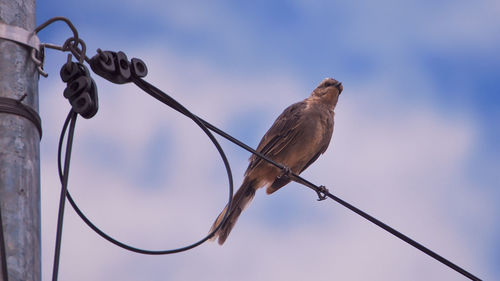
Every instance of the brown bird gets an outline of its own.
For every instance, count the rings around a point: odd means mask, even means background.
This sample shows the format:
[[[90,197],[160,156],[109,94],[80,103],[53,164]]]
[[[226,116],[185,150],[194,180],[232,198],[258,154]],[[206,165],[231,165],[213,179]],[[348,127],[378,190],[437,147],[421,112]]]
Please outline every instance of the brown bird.
[[[257,151],[286,167],[285,171],[281,170],[255,155],[250,156],[249,165],[246,171],[242,185],[234,195],[227,219],[211,239],[213,240],[217,238],[220,245],[224,243],[241,213],[248,205],[253,198],[257,189],[266,186],[266,194],[271,194],[287,184],[292,180],[289,171],[299,174],[314,162],[320,155],[324,153],[329,145],[333,133],[334,119],[334,110],[337,104],[339,96],[343,89],[342,83],[332,78],[326,78],[318,86],[309,97],[302,101],[294,104],[285,109],[266,133],[258,145]],[[227,210],[227,205],[212,226],[210,233],[214,230],[223,218]]]

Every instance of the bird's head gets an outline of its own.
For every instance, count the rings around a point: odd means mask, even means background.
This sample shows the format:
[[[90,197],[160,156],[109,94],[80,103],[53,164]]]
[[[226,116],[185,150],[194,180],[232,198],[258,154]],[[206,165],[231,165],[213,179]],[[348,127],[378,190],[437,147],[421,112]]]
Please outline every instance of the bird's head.
[[[324,103],[331,105],[333,107],[335,107],[338,101],[338,98],[343,90],[342,83],[332,78],[325,78],[317,87],[311,94],[311,98],[316,99],[320,99]]]

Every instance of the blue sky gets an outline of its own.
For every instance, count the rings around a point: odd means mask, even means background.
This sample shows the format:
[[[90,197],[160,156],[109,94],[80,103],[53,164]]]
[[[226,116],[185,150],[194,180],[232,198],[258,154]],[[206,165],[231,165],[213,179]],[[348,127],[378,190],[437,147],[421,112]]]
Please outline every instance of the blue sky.
[[[254,147],[281,111],[291,103],[304,99],[324,77],[331,76],[343,82],[345,89],[336,111],[336,126],[330,149],[302,175],[316,183],[325,185],[342,198],[360,207],[486,280],[500,279],[499,207],[495,199],[500,197],[500,56],[500,4],[494,1],[301,1],[141,1],[71,1],[39,1],[37,9],[37,24],[57,15],[72,19],[92,56],[97,48],[123,51],[130,57],[141,57],[150,68],[147,80],[169,93],[199,115]],[[161,257],[150,257],[129,253],[109,245],[90,231],[68,208],[65,223],[60,280],[190,280],[194,279],[245,280],[279,279],[294,280],[332,280],[332,271],[339,280],[461,280],[461,276],[332,202],[316,203],[314,193],[293,183],[269,197],[260,192],[242,216],[224,247],[208,243],[187,253]],[[98,225],[127,242],[146,248],[171,248],[201,238],[225,203],[227,179],[216,151],[193,124],[150,99],[131,85],[116,86],[93,75],[99,88],[100,110],[95,118],[78,122],[70,185],[71,191]],[[62,97],[64,86],[57,75],[66,55],[48,50],[45,68],[51,76],[40,80],[40,110],[45,132],[41,143],[42,161],[43,278],[49,281],[54,244],[58,189],[55,153],[59,131],[69,106]],[[247,165],[248,153],[221,139],[232,166],[236,187]],[[71,32],[60,22],[39,33],[40,41],[62,44]]]

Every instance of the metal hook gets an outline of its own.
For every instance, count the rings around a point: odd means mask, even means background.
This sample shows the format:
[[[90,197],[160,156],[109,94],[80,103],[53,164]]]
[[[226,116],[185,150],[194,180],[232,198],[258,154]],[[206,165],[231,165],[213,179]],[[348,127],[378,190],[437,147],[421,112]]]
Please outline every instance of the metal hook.
[[[62,17],[55,17],[48,20],[40,25],[34,29],[33,34],[36,34],[51,24],[57,21],[64,21],[71,30],[76,41],[79,41],[78,31],[73,24],[68,18]],[[48,77],[48,73],[43,70],[43,51],[45,47],[55,49],[62,50],[62,47],[53,44],[43,43],[40,46],[40,50],[42,54],[42,59],[37,59],[35,50],[32,51],[31,56],[32,60],[34,61],[37,66],[37,71],[38,69],[39,74],[45,77]]]
[[[72,53],[68,54],[67,59],[67,63],[66,61],[65,67],[67,72],[71,72],[71,66],[72,58],[72,54],[70,54]]]
[[[68,38],[62,47],[64,51],[71,51],[71,52],[80,63],[83,63],[84,60],[88,61],[89,59],[86,55],[86,46],[85,42],[81,39],[72,38]],[[78,48],[78,45],[81,45],[81,49]]]
[[[85,43],[79,37],[78,32],[74,25],[68,18],[64,17],[55,17],[48,20],[40,25],[34,29],[33,33],[36,34],[51,24],[57,21],[64,21],[71,30],[73,34],[71,38],[67,40],[63,46],[59,46],[54,44],[44,43],[40,44],[40,48],[41,50],[46,47],[48,48],[55,49],[62,51],[71,51],[82,63],[85,58]],[[32,56],[33,61],[37,64],[37,70],[42,76],[47,77],[48,75],[43,69],[43,56],[41,60],[36,57],[36,53],[32,52]],[[82,48],[81,52],[76,46],[76,48],[79,52],[75,51],[72,46],[68,46],[66,42],[70,41],[70,39],[77,43],[75,45],[82,44]]]
[[[64,17],[55,17],[53,18],[52,18],[43,23],[39,26],[34,29],[34,33],[37,33],[48,26],[49,25],[57,21],[64,21],[68,26],[71,30],[73,34],[73,37],[78,41],[79,38],[77,29],[75,27],[69,19]]]
[[[31,58],[36,65],[37,66],[37,70],[41,76],[48,77],[48,73],[43,70],[43,45],[42,47],[41,45],[40,50],[41,56],[42,58],[40,59],[39,60],[36,56],[36,49],[32,49],[31,54]]]

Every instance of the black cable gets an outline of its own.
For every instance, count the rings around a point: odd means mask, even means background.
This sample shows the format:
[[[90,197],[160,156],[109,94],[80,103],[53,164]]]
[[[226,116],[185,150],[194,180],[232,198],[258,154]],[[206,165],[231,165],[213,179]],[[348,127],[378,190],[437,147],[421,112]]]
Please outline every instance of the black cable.
[[[328,192],[326,196],[346,207],[361,216],[385,230],[426,254],[470,279],[480,281],[480,279],[469,272],[443,257],[419,243],[384,223],[352,205],[332,194]]]
[[[145,250],[133,247],[120,242],[103,232],[92,223],[78,207],[67,190],[71,152],[77,114],[71,110],[64,124],[59,143],[58,156],[58,169],[62,186],[61,191],[56,238],[56,245],[54,261],[53,281],[57,280],[62,234],[65,200],[66,196],[72,206],[85,223],[101,236],[110,242],[125,249],[139,253],[155,255],[176,253],[191,249],[203,243],[215,234],[227,218],[229,212],[226,212],[222,221],[214,230],[201,240],[188,246],[171,250],[157,251]],[[210,130],[254,154],[280,169],[285,171],[286,167],[272,160],[204,120],[196,116],[175,100],[157,88],[137,76],[132,75],[132,81],[140,88],[158,100],[190,118],[204,131],[214,144],[219,152],[224,162],[229,180],[229,191],[228,209],[232,203],[233,189],[233,184],[230,166],[222,149]],[[292,172],[290,176],[292,180],[308,187],[317,192],[320,200],[328,197],[361,216],[433,258],[472,280],[482,280],[417,242],[356,207],[330,193],[325,187],[316,185]],[[70,50],[81,62],[90,60],[85,56],[85,44],[78,36],[77,30],[67,18],[57,17],[49,20],[35,29],[35,34],[55,21],[63,21],[69,26],[73,33],[73,37],[68,39],[62,47],[50,44],[43,44],[44,46],[64,51]],[[0,253],[2,260],[2,274],[4,281],[8,278],[6,262],[6,258],[2,219],[0,209]],[[70,120],[71,122],[67,143],[64,166],[64,172],[61,167],[61,161],[62,143]],[[82,49],[78,49],[78,44],[82,44]]]
[[[138,253],[152,255],[161,255],[177,253],[191,249],[200,245],[212,237],[215,233],[222,225],[223,222],[227,219],[228,213],[225,214],[222,221],[215,229],[200,240],[187,246],[179,248],[167,250],[147,250],[134,247],[119,241],[101,230],[88,219],[75,202],[67,190],[65,191],[66,197],[75,211],[86,224],[99,235],[108,241],[124,249]],[[232,174],[228,160],[222,148],[216,139],[207,127],[193,114],[179,103],[167,96],[162,100],[176,104],[176,109],[182,111],[182,113],[193,120],[209,137],[217,149],[224,163],[228,177],[229,183],[229,196],[227,205],[230,207],[233,195],[233,183]],[[61,155],[63,140],[67,126],[67,121],[63,127],[63,131],[60,138],[58,152],[58,164],[59,176],[62,183],[67,174],[62,171],[61,159]],[[153,95],[162,98],[162,96],[155,92],[149,91]],[[66,156],[69,154],[66,151]],[[147,89],[144,91],[148,92]]]
[[[440,262],[449,267],[468,278],[472,280],[481,280],[481,279],[462,268],[445,258],[412,239],[381,221],[334,195],[329,192],[325,192],[325,196],[330,198],[335,201],[359,215],[385,230],[407,243]],[[304,179],[302,179],[298,182],[316,191],[321,188],[316,186],[312,183]]]
[[[175,100],[157,88],[140,78],[133,76],[132,80],[137,86],[156,99],[188,117],[194,121],[209,137],[214,143],[222,157],[227,170],[230,183],[230,193],[229,204],[231,203],[233,190],[232,189],[232,178],[229,165],[222,149],[210,131],[211,130],[248,151],[260,157],[269,163],[285,171],[286,167],[272,160],[204,120],[193,114]],[[351,210],[419,250],[472,280],[481,280],[472,274],[405,235],[370,215],[328,192],[323,186],[318,186],[292,172],[290,176],[292,180],[304,185],[316,191],[322,200],[325,196],[330,198]],[[77,213],[88,226],[105,239],[114,244],[127,250],[143,254],[158,255],[175,253],[191,249],[203,243],[212,236],[220,227],[227,217],[227,212],[221,223],[210,233],[203,239],[191,245],[178,249],[158,251],[139,249],[118,241],[105,233],[93,224],[78,207],[69,193],[66,191],[66,197]],[[60,157],[59,153],[59,171],[61,179],[64,179],[65,173],[61,172]],[[62,142],[60,142],[60,149],[61,151]]]
[[[294,181],[310,188],[317,192],[320,197],[324,196],[328,197],[373,223],[414,247],[433,258],[463,275],[472,280],[482,280],[445,258],[405,235],[365,212],[332,194],[322,186],[318,186],[292,172],[291,177]],[[157,88],[140,78],[135,78],[134,76],[133,82],[154,97],[164,103],[170,106],[184,115],[183,106]],[[207,127],[221,136],[263,159],[269,163],[283,170],[284,166],[272,160],[216,127],[204,120],[198,117],[199,120]]]
[[[7,259],[6,248],[4,234],[3,223],[3,219],[1,209],[1,204],[0,206],[0,254],[2,270],[2,280],[7,281],[8,281],[8,276]]]
[[[64,166],[64,170],[60,172],[61,178],[61,190],[58,214],[55,250],[54,259],[52,280],[57,281],[58,275],[60,255],[61,246],[62,238],[62,231],[64,215],[65,199],[67,191],[67,187],[69,175],[69,170],[71,157],[71,153],[76,122],[78,115],[71,109],[67,117],[62,130],[59,142],[58,159],[60,159],[62,150],[62,145],[64,136],[69,122],[70,125],[66,147]],[[59,166],[59,171],[61,169],[60,164]]]

